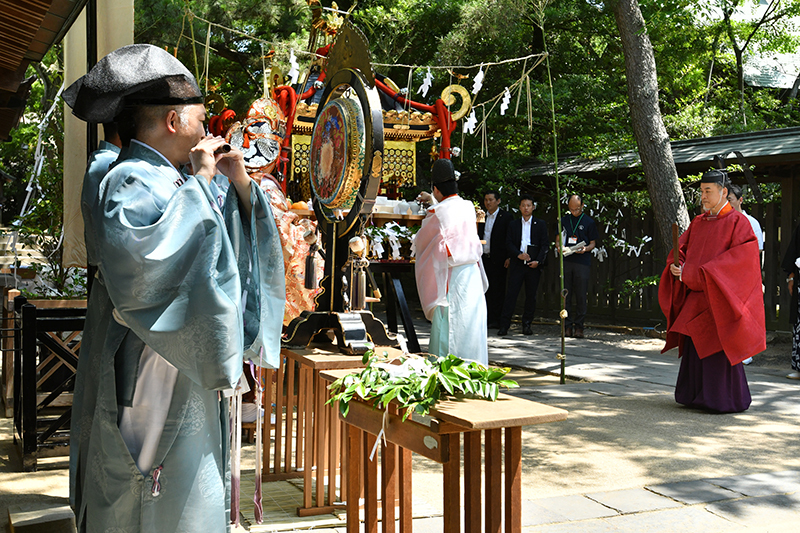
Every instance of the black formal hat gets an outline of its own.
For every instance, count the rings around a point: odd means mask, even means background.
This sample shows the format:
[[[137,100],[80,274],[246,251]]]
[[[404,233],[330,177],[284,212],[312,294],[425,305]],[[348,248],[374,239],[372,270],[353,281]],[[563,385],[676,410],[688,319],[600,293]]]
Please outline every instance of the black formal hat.
[[[728,181],[728,175],[726,171],[717,169],[713,169],[703,174],[700,180],[700,183],[715,183],[723,187],[727,187]]]
[[[432,175],[432,184],[444,183],[444,182],[457,180],[456,174],[451,159],[439,159],[433,164]]]
[[[125,106],[136,105],[169,105],[203,103],[202,94],[193,76],[181,62],[163,49],[147,44],[135,44],[122,47],[106,55],[85,75],[80,78],[64,91],[63,98],[72,109],[73,114],[84,121],[101,123],[112,122]]]

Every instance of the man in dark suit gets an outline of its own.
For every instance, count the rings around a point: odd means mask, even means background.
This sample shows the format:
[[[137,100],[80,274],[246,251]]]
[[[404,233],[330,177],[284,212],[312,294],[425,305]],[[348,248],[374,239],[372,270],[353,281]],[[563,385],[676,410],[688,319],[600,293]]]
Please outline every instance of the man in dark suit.
[[[518,295],[523,283],[525,284],[525,304],[522,318],[523,334],[532,335],[531,323],[534,315],[536,303],[536,294],[541,274],[542,266],[546,258],[549,247],[547,228],[545,221],[533,217],[534,204],[531,195],[522,195],[520,203],[521,218],[512,221],[509,226],[506,243],[510,261],[508,272],[508,283],[498,335],[507,335],[516,305]]]
[[[509,257],[506,244],[507,230],[512,218],[510,213],[499,208],[501,197],[499,191],[488,191],[484,197],[484,206],[486,210],[486,223],[480,223],[478,229],[480,239],[484,240],[482,260],[489,283],[489,287],[485,294],[487,307],[487,321],[489,329],[499,327],[506,286],[506,274],[509,263]]]

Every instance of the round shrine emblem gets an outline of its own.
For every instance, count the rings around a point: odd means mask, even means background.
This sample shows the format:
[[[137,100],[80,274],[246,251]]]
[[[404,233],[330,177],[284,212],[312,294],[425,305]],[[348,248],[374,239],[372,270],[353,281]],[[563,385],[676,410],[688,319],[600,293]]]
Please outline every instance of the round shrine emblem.
[[[348,209],[353,206],[358,193],[365,159],[366,132],[359,103],[353,99],[342,97],[330,101],[319,114],[313,130],[310,151],[310,172],[312,188],[319,202],[329,209]]]

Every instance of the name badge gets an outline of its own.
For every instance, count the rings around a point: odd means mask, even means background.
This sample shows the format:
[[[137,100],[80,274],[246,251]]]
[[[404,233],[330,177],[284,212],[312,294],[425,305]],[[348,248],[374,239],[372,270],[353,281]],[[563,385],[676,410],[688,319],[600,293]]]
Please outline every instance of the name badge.
[[[571,246],[577,244],[578,240],[577,236],[569,236],[567,240],[567,244]]]

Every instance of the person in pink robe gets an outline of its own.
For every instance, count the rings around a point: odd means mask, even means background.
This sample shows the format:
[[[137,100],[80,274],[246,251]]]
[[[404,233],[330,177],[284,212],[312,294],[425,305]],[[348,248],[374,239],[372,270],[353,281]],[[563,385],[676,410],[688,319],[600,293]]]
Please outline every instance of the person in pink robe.
[[[433,168],[433,198],[438,202],[429,208],[414,241],[416,259],[415,274],[420,299],[426,318],[432,321],[429,351],[442,357],[452,354],[463,359],[474,360],[486,365],[488,360],[485,292],[489,284],[481,262],[482,246],[478,237],[475,210],[472,203],[459,197],[454,168],[450,159],[438,159]]]

